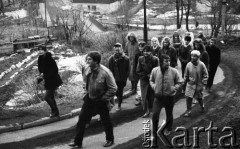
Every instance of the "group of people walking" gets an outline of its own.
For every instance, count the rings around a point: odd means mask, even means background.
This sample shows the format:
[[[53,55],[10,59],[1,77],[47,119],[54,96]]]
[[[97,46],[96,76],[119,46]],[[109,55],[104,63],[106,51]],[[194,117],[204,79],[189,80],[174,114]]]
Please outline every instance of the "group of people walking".
[[[153,37],[150,45],[142,41],[138,42],[136,35],[131,32],[126,36],[127,42],[125,48],[118,42],[113,45],[114,54],[109,58],[107,67],[101,64],[101,54],[97,51],[92,51],[87,54],[86,61],[88,65],[83,72],[83,77],[85,84],[84,88],[85,90],[84,101],[77,125],[77,133],[73,142],[69,146],[81,148],[83,139],[84,131],[86,126],[94,115],[99,114],[105,129],[106,137],[106,142],[103,147],[108,147],[114,144],[113,128],[109,114],[110,109],[114,106],[114,96],[116,95],[118,103],[116,110],[121,112],[123,96],[123,90],[126,85],[128,78],[131,82],[131,91],[136,94],[138,82],[140,81],[141,99],[137,105],[141,104],[143,108],[144,112],[143,118],[148,117],[152,114],[153,146],[157,146],[157,133],[160,110],[164,107],[166,111],[166,120],[168,125],[164,133],[167,135],[171,133],[173,122],[173,117],[174,99],[177,92],[181,89],[181,93],[185,93],[187,109],[183,116],[187,117],[191,116],[191,108],[193,99],[198,100],[202,112],[204,112],[203,91],[205,85],[208,92],[212,91],[213,80],[221,57],[220,49],[216,47],[216,38],[211,38],[208,42],[201,32],[195,39],[192,32],[186,32],[182,37],[176,30],[171,37],[164,37],[160,43],[158,37]],[[179,60],[181,64],[182,77],[176,68]],[[50,95],[45,98],[50,98]]]

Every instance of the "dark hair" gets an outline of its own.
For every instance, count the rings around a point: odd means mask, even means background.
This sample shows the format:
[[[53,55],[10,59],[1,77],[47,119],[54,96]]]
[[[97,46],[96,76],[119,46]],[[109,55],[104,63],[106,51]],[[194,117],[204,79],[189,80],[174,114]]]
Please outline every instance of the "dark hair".
[[[44,50],[42,51],[47,52],[47,50],[46,46],[42,46],[41,45],[40,50]]]
[[[97,51],[92,51],[90,52],[86,55],[92,58],[95,63],[96,61],[98,65],[99,64],[101,60],[101,54]]]
[[[139,44],[140,47],[144,47],[146,44],[146,42],[144,41],[140,41]]]
[[[147,45],[145,45],[143,49],[143,51],[150,52],[152,52],[151,46]]]
[[[185,41],[189,41],[190,42],[191,41],[191,37],[190,36],[186,36],[184,39]]]
[[[165,58],[166,59],[170,59],[170,56],[166,54],[161,54],[163,55],[159,56],[159,60],[160,64],[162,64]]]

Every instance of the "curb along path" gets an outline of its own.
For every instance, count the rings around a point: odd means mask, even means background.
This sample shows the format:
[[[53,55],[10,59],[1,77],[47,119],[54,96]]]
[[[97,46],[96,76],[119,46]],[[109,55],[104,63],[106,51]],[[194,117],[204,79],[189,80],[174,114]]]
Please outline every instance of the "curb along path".
[[[69,113],[62,115],[58,118],[54,118],[44,117],[38,120],[31,122],[23,123],[19,124],[19,123],[12,124],[5,126],[0,126],[0,134],[6,132],[21,130],[23,129],[30,128],[47,124],[63,120],[75,117],[75,116],[79,115],[79,114],[81,110],[81,108],[80,108],[72,110],[70,113]],[[126,91],[123,96],[123,98],[127,98],[132,95],[134,94],[130,91]]]

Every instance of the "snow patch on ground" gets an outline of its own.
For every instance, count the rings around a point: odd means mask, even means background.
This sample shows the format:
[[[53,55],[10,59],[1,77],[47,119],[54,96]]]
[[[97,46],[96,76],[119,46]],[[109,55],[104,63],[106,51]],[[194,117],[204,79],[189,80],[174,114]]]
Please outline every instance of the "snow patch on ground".
[[[27,11],[23,9],[19,10],[18,10],[10,12],[6,12],[5,15],[7,15],[9,17],[14,17],[12,18],[17,19],[27,17]]]

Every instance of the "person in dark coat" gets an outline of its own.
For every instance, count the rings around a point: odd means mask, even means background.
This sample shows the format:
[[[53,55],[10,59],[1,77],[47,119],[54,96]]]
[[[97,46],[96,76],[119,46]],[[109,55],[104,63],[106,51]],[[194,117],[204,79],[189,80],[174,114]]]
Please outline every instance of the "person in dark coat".
[[[177,31],[174,31],[171,41],[172,45],[175,49],[177,52],[177,57],[179,53],[179,49],[182,44],[182,38]]]
[[[179,53],[179,59],[181,63],[182,77],[183,79],[184,77],[184,73],[187,63],[191,60],[191,56],[192,46],[189,44],[191,40],[191,37],[190,36],[186,36],[184,40],[186,41],[184,42],[185,44],[180,46]]]
[[[202,31],[199,31],[197,37],[198,39],[199,37],[202,41],[204,45],[207,45],[207,40]]]
[[[206,49],[209,55],[209,76],[206,88],[208,92],[212,92],[211,88],[213,84],[214,77],[217,70],[217,68],[221,60],[221,52],[219,48],[217,47],[216,46],[216,40],[215,38],[211,38],[210,41],[209,46],[206,47]]]
[[[40,74],[41,78],[42,76],[44,80],[44,86],[46,90],[45,97],[44,95],[44,100],[48,103],[51,109],[51,114],[50,116],[51,118],[60,116],[59,115],[59,111],[56,103],[54,94],[56,90],[62,83],[62,81],[58,73],[58,68],[56,63],[52,57],[52,54],[49,52],[47,52],[43,55],[40,56],[38,60],[39,64],[38,67]]]
[[[198,50],[200,53],[200,61],[202,61],[205,65],[208,70],[209,68],[209,56],[207,50],[206,52],[206,48],[204,44],[203,43],[202,39],[198,38],[196,38],[193,43],[193,50]]]
[[[38,58],[38,62],[37,60],[38,66],[38,70],[40,74],[43,73],[44,58],[44,56],[47,51],[46,46],[42,46],[44,47],[39,47],[39,49],[38,49],[40,54]]]
[[[116,83],[118,88],[117,91],[116,95],[118,100],[118,108],[116,109],[117,111],[121,110],[122,98],[123,94],[123,90],[126,85],[127,80],[129,73],[129,58],[123,53],[122,44],[120,43],[116,43],[114,46],[115,54],[113,54],[109,59],[109,63],[108,61],[109,68],[112,72]]]
[[[162,54],[166,54],[170,56],[170,66],[173,67],[173,68],[177,66],[177,52],[175,48],[171,46],[170,42],[170,38],[166,36],[167,37],[164,37],[161,43],[161,50],[160,48],[158,56],[161,57]]]
[[[151,87],[149,83],[149,79],[152,69],[158,66],[158,58],[152,55],[151,47],[147,45],[147,46],[144,47],[143,52],[144,56],[139,57],[138,62],[137,69],[136,71],[140,78],[140,84],[142,101],[143,109],[145,112],[145,114],[141,117],[147,117],[150,115],[150,111],[152,108],[153,101],[154,95],[153,89]]]
[[[137,68],[138,61],[139,57],[143,56],[143,50],[146,44],[146,42],[142,41],[140,41],[139,44],[139,50],[140,52],[139,53],[135,55],[135,66],[136,64],[135,68]],[[136,98],[136,102],[135,105],[137,106],[141,105],[142,101],[141,96],[141,92],[137,92]]]

